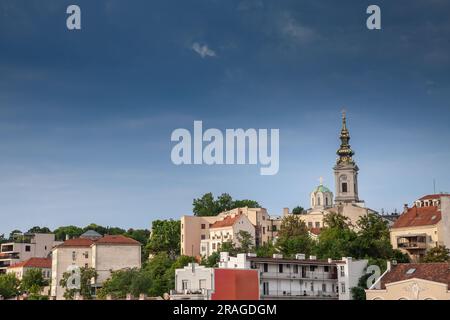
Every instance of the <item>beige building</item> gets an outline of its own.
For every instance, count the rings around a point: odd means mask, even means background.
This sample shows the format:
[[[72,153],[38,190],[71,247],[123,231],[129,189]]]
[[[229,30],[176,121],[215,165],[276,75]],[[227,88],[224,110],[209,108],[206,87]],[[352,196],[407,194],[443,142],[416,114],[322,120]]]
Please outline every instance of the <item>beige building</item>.
[[[141,244],[133,239],[120,235],[107,235],[103,237],[92,232],[88,232],[79,238],[68,240],[56,247],[52,251],[52,268],[51,291],[51,296],[59,300],[63,298],[65,288],[61,287],[59,284],[65,272],[72,271],[82,267],[92,267],[97,271],[98,275],[96,282],[92,284],[95,289],[101,288],[104,281],[110,277],[112,271],[114,271],[131,268],[141,268]]]
[[[31,258],[47,258],[51,252],[51,249],[62,242],[55,241],[55,234],[27,233],[17,236],[16,240],[12,242],[4,243],[0,245],[0,273],[5,273],[8,267],[27,260]]]
[[[52,262],[51,258],[30,258],[28,260],[14,264],[7,269],[7,273],[14,273],[17,279],[21,280],[27,271],[31,269],[40,269],[45,280],[51,280],[51,268]]]
[[[223,212],[216,216],[199,217],[195,216],[181,216],[181,254],[191,256],[199,257],[202,255],[201,251],[201,243],[206,244],[210,240],[211,228],[216,222],[222,221],[229,217],[234,217],[240,215],[245,216],[252,225],[254,230],[250,233],[254,235],[255,243],[258,246],[272,240],[276,236],[280,222],[279,218],[270,217],[265,208],[254,208],[242,207]],[[248,231],[247,226],[245,230]]]
[[[392,245],[394,249],[399,249],[410,256],[411,260],[415,262],[419,262],[430,248],[444,245],[450,248],[450,232],[449,228],[450,210],[448,203],[450,200],[450,195],[446,194],[435,194],[425,196],[415,201],[413,206],[410,209],[406,204],[404,211],[391,227],[390,236]]]
[[[252,237],[254,246],[255,242],[255,228],[248,218],[242,214],[232,215],[226,216],[221,220],[214,222],[209,228],[209,234],[207,239],[202,240],[200,245],[201,249],[200,252],[201,256],[208,256],[212,253],[218,251],[222,243],[230,241],[235,245],[239,246],[238,234],[242,231],[249,233]]]
[[[388,269],[378,280],[372,287],[366,290],[366,300],[450,300],[450,293],[449,289],[450,279],[450,263],[416,263],[392,265],[389,262]]]

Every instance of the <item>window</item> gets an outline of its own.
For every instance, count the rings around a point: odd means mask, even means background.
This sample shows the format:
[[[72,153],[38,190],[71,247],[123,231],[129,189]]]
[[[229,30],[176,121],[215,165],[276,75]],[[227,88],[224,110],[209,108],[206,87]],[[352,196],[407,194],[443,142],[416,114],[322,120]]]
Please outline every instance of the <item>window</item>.
[[[343,183],[342,184],[342,191],[343,193],[347,193],[348,192],[347,189],[347,183],[345,182]]]
[[[310,271],[313,272],[316,270],[316,266],[312,266],[311,264],[310,269]]]
[[[85,253],[84,251],[84,256],[87,260],[89,256],[89,253],[86,251]]]
[[[263,265],[263,270],[264,272],[268,272],[268,265],[269,264],[265,263]]]
[[[326,283],[322,284],[322,292],[327,292],[326,284],[324,284]]]
[[[30,252],[31,250],[31,246],[27,245],[26,247],[25,245],[25,250],[26,252]]]
[[[341,293],[345,293],[346,292],[345,283],[341,283]]]
[[[321,201],[320,197],[317,197],[317,205],[320,206],[321,205]]]
[[[72,253],[72,260],[75,261],[76,259],[76,253],[74,250]]]
[[[324,272],[329,272],[329,267],[328,266],[324,266]]]
[[[267,228],[263,227],[263,234],[265,234],[265,229]]]
[[[205,240],[206,236],[205,235],[201,235],[201,240]]]
[[[283,273],[283,264],[279,264],[279,273]]]
[[[342,277],[345,276],[345,270],[344,266],[340,266],[340,273]]]
[[[275,225],[272,226],[272,231],[277,231],[277,226]]]
[[[188,280],[182,280],[182,290],[188,290]]]
[[[310,289],[313,293],[314,291],[314,284],[312,281],[310,284]]]
[[[308,228],[312,228],[313,227],[313,223],[312,222],[308,222]]]
[[[294,273],[298,273],[298,265],[294,265],[293,267],[293,271]]]
[[[206,227],[206,225],[205,224],[201,224],[201,229],[205,229]]]
[[[206,279],[200,279],[199,282],[199,289],[206,289]]]
[[[85,263],[85,267],[87,270],[88,267],[88,263]]]
[[[215,250],[216,249],[216,245],[214,242],[212,245],[212,249]]]
[[[326,206],[330,205],[329,204],[329,200],[328,197],[325,198]]]
[[[320,222],[315,222],[315,226],[316,228],[320,228]]]

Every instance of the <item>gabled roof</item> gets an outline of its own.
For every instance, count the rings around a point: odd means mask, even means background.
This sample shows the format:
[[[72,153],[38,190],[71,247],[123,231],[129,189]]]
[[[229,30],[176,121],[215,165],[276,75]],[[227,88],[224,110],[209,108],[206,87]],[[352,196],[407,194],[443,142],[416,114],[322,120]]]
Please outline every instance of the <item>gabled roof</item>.
[[[211,225],[210,229],[216,228],[220,228],[232,226],[238,221],[241,216],[242,215],[238,215],[234,216],[226,216],[223,220],[217,221]]]
[[[415,278],[446,284],[450,286],[450,263],[408,263],[398,264],[392,267],[390,271],[384,275],[381,279],[381,288],[384,289],[386,288],[386,284],[407,280]]]
[[[399,217],[393,224],[392,228],[399,228],[421,226],[432,225],[436,225],[441,219],[441,213],[437,206],[419,207],[413,206],[415,207],[409,208],[406,212],[399,216]]]
[[[141,243],[131,238],[121,235],[105,235],[105,236],[95,241],[95,244],[111,244],[130,245],[141,245]]]
[[[50,258],[31,258],[29,259],[12,265],[8,268],[17,268],[21,267],[32,268],[51,268],[52,266],[52,259]]]
[[[56,247],[90,247],[94,242],[93,240],[85,238],[73,238],[75,239],[70,239],[65,241],[61,244]]]
[[[81,238],[88,238],[90,239],[95,238],[93,239],[97,238],[101,238],[103,236],[94,230],[87,230],[87,231],[83,233],[80,237]]]

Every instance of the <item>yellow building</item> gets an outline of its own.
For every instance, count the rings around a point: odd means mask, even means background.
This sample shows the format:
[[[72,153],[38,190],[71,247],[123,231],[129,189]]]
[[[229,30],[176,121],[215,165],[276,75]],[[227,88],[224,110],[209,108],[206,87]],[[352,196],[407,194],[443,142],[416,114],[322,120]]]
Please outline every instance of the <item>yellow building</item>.
[[[366,290],[366,300],[450,300],[450,293],[449,289],[450,279],[450,263],[409,263],[394,265],[388,264],[388,269],[371,288]]]
[[[450,199],[450,195],[446,194],[436,194],[425,196],[415,201],[413,206],[410,208],[405,205],[404,211],[391,228],[390,235],[391,243],[394,249],[399,249],[403,252],[408,254],[413,262],[419,262],[430,248],[445,245],[449,247],[448,239],[449,235],[449,215],[448,208],[443,210],[442,202],[446,202]]]

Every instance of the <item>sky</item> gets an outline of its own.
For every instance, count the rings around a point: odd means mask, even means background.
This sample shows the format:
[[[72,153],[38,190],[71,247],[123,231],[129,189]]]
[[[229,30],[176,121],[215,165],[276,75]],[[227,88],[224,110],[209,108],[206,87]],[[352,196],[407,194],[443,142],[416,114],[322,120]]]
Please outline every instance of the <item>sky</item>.
[[[434,191],[433,180],[437,191],[450,192],[450,2],[445,0],[374,1],[290,0],[132,0],[1,0],[0,6],[0,234],[16,229],[24,231],[36,225],[54,228],[64,225],[84,226],[90,223],[127,228],[149,228],[152,220],[173,218],[192,213],[192,201],[207,192],[231,194],[234,199],[255,199],[273,215],[279,215],[284,207],[309,206],[309,194],[323,176],[325,185],[334,190],[333,167],[339,145],[340,112],[345,107],[354,156],[359,168],[359,194],[369,208],[390,212]],[[261,176],[255,165],[175,166],[169,157],[174,144],[169,137],[177,127],[192,130],[194,120],[202,120],[204,128],[275,128],[280,130],[280,167],[277,175]],[[66,7],[76,3],[81,9],[81,30],[69,31],[66,27]],[[381,30],[368,30],[366,9],[371,3],[381,7]]]

